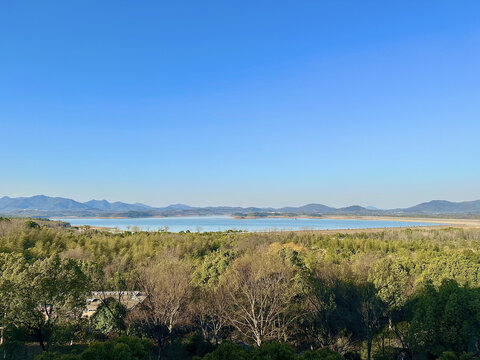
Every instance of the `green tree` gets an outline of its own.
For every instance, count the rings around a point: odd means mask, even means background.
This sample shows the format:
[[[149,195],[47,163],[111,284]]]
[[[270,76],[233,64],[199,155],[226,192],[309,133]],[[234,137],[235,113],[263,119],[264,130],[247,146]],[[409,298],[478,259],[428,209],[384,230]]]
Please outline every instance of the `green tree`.
[[[102,303],[94,314],[91,319],[92,326],[97,330],[101,331],[102,333],[107,334],[114,332],[120,332],[124,331],[126,327],[125,322],[125,318],[127,314],[126,308],[119,302],[112,298],[106,298]]]
[[[331,350],[328,348],[324,348],[317,351],[307,351],[298,356],[297,359],[302,360],[344,360],[345,358],[340,354]]]
[[[357,287],[353,282],[340,279],[335,276],[327,276],[316,271],[309,275],[306,286],[306,314],[303,325],[305,329],[305,340],[314,348],[318,348],[328,347],[342,353],[350,351],[353,347],[354,342],[362,338],[364,331],[361,298]]]
[[[235,255],[232,251],[228,251],[216,250],[199,259],[192,274],[193,284],[197,286],[210,288],[217,286],[221,275],[227,270]]]
[[[438,360],[458,360],[458,358],[454,352],[452,351],[444,351],[438,358]]]
[[[295,360],[295,353],[291,346],[287,345],[289,344],[274,342],[264,342],[258,347],[253,350],[250,359],[255,360]]]
[[[85,306],[86,294],[88,287],[88,280],[74,260],[63,260],[56,256],[40,260],[29,264],[19,259],[5,263],[2,274],[2,288],[5,289],[8,301],[4,304],[5,308],[6,319],[9,323],[26,328],[31,336],[36,339],[44,351],[48,348],[48,343],[57,325],[65,322],[76,321],[80,318],[82,311]]]
[[[374,337],[381,330],[382,330],[386,323],[386,308],[385,304],[377,295],[377,290],[373,284],[368,282],[358,285],[360,300],[361,312],[363,319],[363,335],[365,339],[367,347],[367,360],[371,360],[372,345]]]
[[[148,360],[152,358],[153,354],[153,345],[151,341],[130,336],[121,336],[109,342],[99,342],[91,344],[81,355],[81,360]]]
[[[394,338],[399,339],[404,351],[409,352],[405,329],[409,326],[404,321],[406,317],[405,310],[405,304],[412,295],[414,288],[414,282],[415,278],[413,274],[414,265],[411,259],[402,257],[395,258],[389,257],[379,261],[373,265],[369,272],[369,279],[376,287],[378,296],[386,306],[385,311],[388,322],[388,326],[382,334],[380,347],[383,356],[386,356],[385,338],[389,339]]]
[[[476,352],[480,335],[480,290],[467,287],[460,287],[455,280],[444,280],[437,290],[432,283],[427,283],[423,289],[407,304],[412,310],[412,317],[408,331],[408,341],[413,351],[426,353],[432,356],[439,357],[444,351],[451,351],[457,356],[471,352]]]
[[[247,360],[247,354],[245,350],[241,346],[234,343],[230,341],[223,341],[212,353],[208,354],[203,357],[204,360]]]

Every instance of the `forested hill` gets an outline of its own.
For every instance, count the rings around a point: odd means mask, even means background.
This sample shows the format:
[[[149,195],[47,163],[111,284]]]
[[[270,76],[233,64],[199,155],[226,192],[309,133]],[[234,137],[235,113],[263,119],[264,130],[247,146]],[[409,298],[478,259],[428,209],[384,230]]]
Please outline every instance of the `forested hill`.
[[[419,204],[408,208],[392,209],[379,209],[372,207],[364,207],[356,205],[340,208],[331,207],[321,204],[309,204],[297,207],[268,208],[254,207],[234,207],[224,206],[194,207],[183,204],[175,204],[164,207],[154,207],[140,203],[130,204],[122,202],[110,202],[106,200],[92,200],[85,202],[80,202],[67,198],[38,195],[30,197],[11,197],[5,196],[0,199],[0,214],[5,215],[30,216],[71,216],[138,217],[161,216],[197,216],[220,215],[230,215],[247,216],[251,214],[258,216],[267,216],[272,214],[281,215],[409,215],[440,216],[448,215],[459,216],[480,216],[480,200],[460,202],[453,202],[442,200],[435,200]]]

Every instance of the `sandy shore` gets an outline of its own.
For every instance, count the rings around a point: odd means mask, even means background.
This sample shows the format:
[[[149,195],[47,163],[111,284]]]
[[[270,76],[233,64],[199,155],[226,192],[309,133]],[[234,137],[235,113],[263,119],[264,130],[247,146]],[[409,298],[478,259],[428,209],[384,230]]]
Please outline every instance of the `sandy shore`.
[[[340,229],[318,230],[292,230],[296,232],[305,232],[321,234],[344,234],[367,233],[374,233],[390,231],[410,229],[423,230],[434,230],[450,228],[455,228],[480,229],[480,219],[471,219],[431,218],[417,218],[379,216],[325,216],[322,218],[337,219],[346,219],[369,220],[401,221],[416,223],[421,222],[425,222],[438,224],[439,225],[423,226],[416,226],[412,224],[412,226],[376,228],[356,229]]]
[[[322,218],[337,219],[346,219],[369,220],[375,220],[396,221],[417,222],[421,222],[436,223],[441,224],[438,226],[443,226],[448,227],[452,226],[461,227],[480,227],[480,219],[470,219],[450,218],[412,217],[388,216],[329,216],[327,215]],[[421,227],[424,228],[429,228],[427,227]]]

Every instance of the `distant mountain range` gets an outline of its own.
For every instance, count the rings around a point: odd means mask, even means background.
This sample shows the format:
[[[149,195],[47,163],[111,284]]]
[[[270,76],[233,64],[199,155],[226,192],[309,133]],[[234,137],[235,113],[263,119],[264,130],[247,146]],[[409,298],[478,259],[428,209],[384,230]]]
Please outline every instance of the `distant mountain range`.
[[[365,207],[356,205],[340,208],[335,208],[320,204],[309,204],[298,207],[268,208],[250,207],[230,207],[226,206],[208,207],[193,207],[182,204],[175,204],[164,207],[154,207],[139,203],[131,204],[120,202],[111,202],[104,200],[91,200],[83,203],[67,198],[38,195],[37,196],[12,198],[7,196],[0,198],[0,214],[8,216],[32,216],[55,217],[67,216],[92,217],[139,217],[158,216],[233,215],[245,216],[251,214],[260,214],[264,216],[269,214],[312,215],[388,215],[405,216],[410,215],[439,216],[448,215],[457,216],[461,215],[474,216],[480,215],[480,201],[452,202],[441,200],[436,200],[416,205],[408,208],[400,209],[381,210],[371,206]]]

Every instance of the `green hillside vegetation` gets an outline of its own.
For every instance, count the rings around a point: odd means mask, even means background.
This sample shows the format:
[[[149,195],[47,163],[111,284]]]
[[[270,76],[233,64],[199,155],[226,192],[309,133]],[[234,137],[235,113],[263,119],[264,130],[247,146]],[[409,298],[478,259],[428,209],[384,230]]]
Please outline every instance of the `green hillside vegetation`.
[[[0,223],[0,307],[2,334],[0,354],[6,359],[90,359],[335,359],[442,359],[469,359],[479,356],[480,324],[480,229],[421,229],[343,234],[325,234],[310,232],[260,233],[224,232],[198,233],[134,232],[113,233],[94,230],[77,230],[62,223],[31,219],[2,219]],[[148,295],[140,304],[128,310],[113,297],[105,297],[96,314],[88,320],[81,316],[92,291],[138,291]]]

